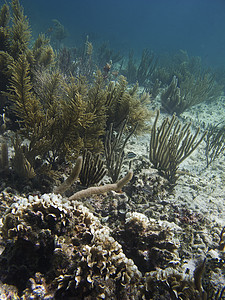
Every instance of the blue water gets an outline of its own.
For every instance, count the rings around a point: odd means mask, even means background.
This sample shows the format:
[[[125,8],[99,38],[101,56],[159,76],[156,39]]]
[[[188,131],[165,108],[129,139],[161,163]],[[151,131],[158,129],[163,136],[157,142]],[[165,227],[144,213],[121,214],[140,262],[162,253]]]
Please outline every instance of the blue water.
[[[95,42],[108,41],[110,46],[115,50],[119,50],[124,54],[133,49],[136,54],[140,54],[143,48],[148,48],[159,54],[167,52],[175,52],[180,49],[187,50],[188,54],[202,57],[202,61],[207,64],[213,66],[221,66],[225,65],[225,0],[112,0],[43,0],[21,0],[21,4],[23,5],[31,23],[34,35],[40,32],[46,32],[52,25],[52,19],[58,19],[65,27],[68,31],[69,35],[64,41],[65,45],[71,47],[79,45],[88,33],[91,41]]]

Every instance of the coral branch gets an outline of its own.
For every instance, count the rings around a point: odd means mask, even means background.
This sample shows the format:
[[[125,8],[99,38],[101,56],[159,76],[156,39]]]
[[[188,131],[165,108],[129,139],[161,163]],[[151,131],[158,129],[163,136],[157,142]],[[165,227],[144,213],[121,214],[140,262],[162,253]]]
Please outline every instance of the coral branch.
[[[78,200],[82,198],[87,197],[94,194],[100,194],[108,192],[113,190],[114,191],[120,191],[122,187],[126,184],[132,179],[133,173],[132,171],[129,171],[125,177],[120,180],[116,183],[112,184],[107,184],[103,186],[93,187],[88,188],[84,190],[77,192],[70,197],[69,196],[69,200]]]
[[[83,159],[82,156],[79,156],[76,161],[76,163],[69,177],[59,186],[54,189],[54,193],[57,194],[61,194],[65,192],[72,184],[74,182],[78,179],[82,166]]]
[[[151,134],[149,156],[150,161],[153,163],[154,167],[158,169],[162,176],[168,179],[168,180],[172,185],[176,183],[177,177],[177,171],[179,164],[185,160],[199,145],[203,140],[207,133],[208,132],[204,132],[201,137],[197,140],[197,138],[200,132],[200,128],[198,128],[195,134],[191,134],[190,128],[191,124],[186,124],[182,127],[180,122],[174,114],[171,119],[167,118],[164,120],[160,127],[156,127],[159,116],[159,110],[157,113]]]

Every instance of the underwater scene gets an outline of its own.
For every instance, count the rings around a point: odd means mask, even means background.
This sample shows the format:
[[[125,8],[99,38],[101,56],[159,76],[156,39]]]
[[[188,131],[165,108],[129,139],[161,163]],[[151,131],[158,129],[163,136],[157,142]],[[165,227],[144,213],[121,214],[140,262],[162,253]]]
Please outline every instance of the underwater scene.
[[[0,0],[0,300],[31,299],[108,300],[220,300],[225,299],[225,29],[225,0],[70,0],[64,1]]]

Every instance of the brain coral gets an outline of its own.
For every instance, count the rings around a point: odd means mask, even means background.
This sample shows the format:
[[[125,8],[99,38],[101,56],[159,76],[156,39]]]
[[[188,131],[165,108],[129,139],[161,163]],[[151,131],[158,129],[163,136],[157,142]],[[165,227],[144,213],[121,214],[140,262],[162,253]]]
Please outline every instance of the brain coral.
[[[138,299],[138,293],[142,276],[132,260],[127,258],[123,252],[121,245],[110,236],[110,228],[102,226],[98,219],[86,208],[78,202],[70,202],[65,198],[51,194],[46,194],[40,197],[18,198],[16,203],[12,205],[5,215],[3,221],[2,232],[5,248],[0,257],[0,277],[3,282],[17,286],[20,293],[27,299],[31,297],[40,297],[37,299],[66,299],[72,297],[72,299]]]

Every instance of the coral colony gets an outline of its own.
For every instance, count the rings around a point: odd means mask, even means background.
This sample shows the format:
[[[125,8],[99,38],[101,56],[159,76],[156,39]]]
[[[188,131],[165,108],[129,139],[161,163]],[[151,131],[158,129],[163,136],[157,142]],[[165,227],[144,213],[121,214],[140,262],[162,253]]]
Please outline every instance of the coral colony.
[[[225,284],[224,225],[199,212],[197,199],[202,189],[207,187],[202,178],[199,186],[193,169],[181,169],[181,164],[192,156],[194,150],[199,149],[198,159],[206,160],[206,170],[222,157],[225,147],[225,129],[224,122],[209,125],[192,123],[184,117],[184,113],[206,100],[211,103],[220,97],[223,87],[216,82],[211,71],[202,71],[200,58],[190,57],[185,51],[179,52],[180,60],[172,59],[169,67],[163,66],[152,51],[144,49],[139,61],[135,60],[133,51],[125,58],[104,44],[98,47],[87,37],[84,43],[75,49],[64,47],[64,40],[69,36],[66,28],[57,19],[53,19],[53,26],[34,40],[27,18],[18,0],[12,0],[9,4],[3,3],[0,12],[0,180],[0,299],[7,299],[166,299],[225,299]],[[184,194],[188,185],[193,187],[193,194],[199,192],[192,207]],[[147,142],[139,153],[135,147],[135,139],[148,135]],[[182,175],[187,183],[182,185]]]

